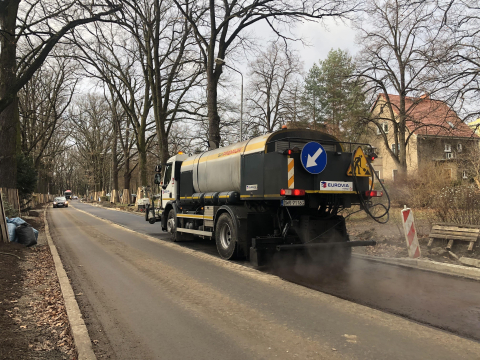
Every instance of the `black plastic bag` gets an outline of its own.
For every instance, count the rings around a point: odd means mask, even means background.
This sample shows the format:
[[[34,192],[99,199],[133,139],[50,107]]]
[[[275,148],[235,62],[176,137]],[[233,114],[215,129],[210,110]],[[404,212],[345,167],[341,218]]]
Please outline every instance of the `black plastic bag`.
[[[28,247],[32,246],[37,244],[37,242],[33,229],[29,224],[25,223],[16,227],[16,231],[15,229],[17,241],[18,243],[26,245]]]

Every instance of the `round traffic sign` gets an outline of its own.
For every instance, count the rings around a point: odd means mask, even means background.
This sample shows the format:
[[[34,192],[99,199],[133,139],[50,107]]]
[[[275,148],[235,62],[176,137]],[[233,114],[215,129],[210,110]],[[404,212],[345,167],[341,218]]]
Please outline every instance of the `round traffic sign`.
[[[301,158],[302,164],[306,171],[312,174],[318,174],[324,170],[327,164],[327,155],[325,150],[322,145],[316,142],[308,142],[303,148],[301,154]]]

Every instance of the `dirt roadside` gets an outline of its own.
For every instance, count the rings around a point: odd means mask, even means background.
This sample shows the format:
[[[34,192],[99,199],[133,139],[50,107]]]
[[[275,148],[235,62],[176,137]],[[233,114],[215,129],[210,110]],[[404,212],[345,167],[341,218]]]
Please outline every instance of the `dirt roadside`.
[[[76,359],[77,355],[72,337],[63,299],[52,256],[46,240],[44,229],[43,208],[39,208],[22,218],[39,231],[38,245],[30,248],[14,243],[0,243],[0,359]]]
[[[401,217],[401,208],[392,208],[390,211],[390,220],[385,224],[378,223],[364,213],[360,213],[347,219],[346,226],[352,240],[373,240],[377,241],[377,245],[373,247],[358,247],[353,249],[353,253],[369,255],[388,258],[397,258],[408,257],[406,242]],[[446,248],[447,244],[447,240],[435,240],[431,248],[427,247],[429,236],[433,223],[438,221],[427,211],[414,211],[415,223],[421,250],[422,258],[445,263],[461,265],[459,261],[450,255]],[[480,242],[477,241],[472,252],[468,251],[468,242],[460,241],[455,241],[451,251],[453,253],[459,257],[465,256],[471,258],[480,259]]]

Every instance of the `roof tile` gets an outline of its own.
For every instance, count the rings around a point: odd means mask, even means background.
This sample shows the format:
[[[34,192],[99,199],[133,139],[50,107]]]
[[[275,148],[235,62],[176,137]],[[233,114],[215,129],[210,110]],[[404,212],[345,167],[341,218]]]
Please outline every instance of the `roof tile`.
[[[409,118],[406,124],[409,130],[419,135],[426,135],[464,137],[470,137],[479,138],[457,115],[445,102],[437,100],[433,100],[427,95],[419,98],[405,97],[405,104]],[[398,116],[400,103],[400,96],[388,94],[394,113]],[[378,95],[385,100],[387,99],[385,94]]]

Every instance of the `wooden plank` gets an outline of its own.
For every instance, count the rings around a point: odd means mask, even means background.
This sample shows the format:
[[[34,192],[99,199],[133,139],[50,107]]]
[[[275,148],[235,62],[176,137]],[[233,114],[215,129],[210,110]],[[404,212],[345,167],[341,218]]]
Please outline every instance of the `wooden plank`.
[[[474,243],[473,241],[469,243],[468,250],[469,252],[473,251]]]
[[[450,250],[452,248],[454,240],[449,240],[448,245],[447,243],[447,247],[446,249]]]
[[[470,237],[476,239],[478,236],[478,234],[462,233],[454,231],[444,231],[436,230],[434,231],[433,231],[429,234],[444,235],[461,236],[466,237]]]
[[[3,202],[2,192],[0,190],[0,241],[7,243],[9,242],[6,220],[4,209]]]
[[[428,243],[427,246],[427,247],[431,247],[433,243],[434,239],[432,238],[431,238]]]
[[[429,234],[429,237],[446,236],[454,236],[464,238],[468,238],[477,239],[479,236],[479,234],[464,233],[448,231],[434,231]]]
[[[463,238],[470,238],[474,240],[478,238],[478,234],[464,234],[453,232],[441,232],[438,231],[430,233],[429,237],[436,237],[453,236]]]
[[[480,231],[480,227],[479,229],[475,228],[464,228],[460,227],[442,226],[436,225],[432,227],[432,232],[433,230],[452,231],[462,232],[471,233],[479,233]]]
[[[464,228],[476,228],[480,229],[480,225],[471,225],[465,224],[447,223],[435,223],[431,225],[435,226],[437,225],[444,226],[448,226]]]
[[[463,236],[458,236],[448,235],[436,234],[438,235],[429,236],[429,238],[438,239],[449,239],[461,241],[466,241],[470,242],[472,241],[474,242],[478,239],[476,238],[467,238]]]

